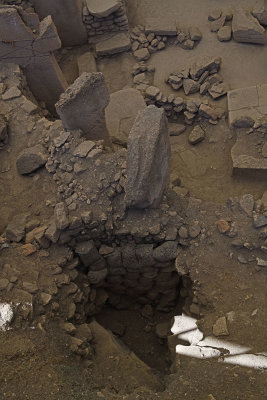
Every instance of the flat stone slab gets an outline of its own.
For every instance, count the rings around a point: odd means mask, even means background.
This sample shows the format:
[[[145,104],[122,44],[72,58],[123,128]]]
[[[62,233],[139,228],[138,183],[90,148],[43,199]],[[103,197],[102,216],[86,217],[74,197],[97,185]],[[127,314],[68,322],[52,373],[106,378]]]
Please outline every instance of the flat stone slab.
[[[108,130],[113,142],[122,145],[127,145],[128,137],[135,120],[139,111],[146,109],[146,104],[143,97],[138,90],[131,88],[128,89],[124,89],[111,94],[110,97],[110,102],[105,111],[106,119],[106,123]]]
[[[264,145],[264,140],[261,133],[255,131],[249,135],[247,130],[237,130],[237,139],[235,145],[232,147],[231,154],[233,165],[233,175],[247,175],[252,176],[267,177],[267,158],[264,157],[262,150],[267,141]]]
[[[156,35],[171,36],[176,36],[177,34],[177,28],[175,20],[160,18],[150,18],[146,20],[145,31],[146,34],[151,33],[155,33]]]
[[[267,84],[263,84],[254,86],[228,91],[227,97],[228,101],[229,119],[229,123],[230,127],[237,127],[244,128],[253,126],[256,120],[267,114]]]
[[[131,48],[131,43],[129,35],[125,33],[119,33],[106,40],[100,42],[96,44],[96,54],[99,56],[107,56],[127,51]]]
[[[120,2],[117,0],[86,0],[87,7],[90,13],[91,14],[97,17],[101,18],[103,17],[107,17],[112,13],[116,11],[120,8]]]
[[[234,14],[232,23],[233,37],[235,41],[240,42],[249,43],[262,44],[266,44],[265,30],[260,24],[258,20],[254,17],[252,15],[248,10],[238,9]]]

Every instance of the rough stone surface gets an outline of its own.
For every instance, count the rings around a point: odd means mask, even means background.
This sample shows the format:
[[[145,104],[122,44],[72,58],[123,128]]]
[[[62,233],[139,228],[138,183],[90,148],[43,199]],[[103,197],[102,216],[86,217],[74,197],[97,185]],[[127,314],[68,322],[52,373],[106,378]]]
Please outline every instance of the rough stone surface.
[[[97,70],[96,61],[93,53],[91,52],[87,52],[77,58],[78,67],[79,71],[79,75],[82,75],[83,72],[90,73],[97,72]]]
[[[65,205],[63,202],[59,202],[61,203],[57,203],[54,209],[55,224],[56,224],[57,229],[62,230],[68,227],[69,223],[69,221],[66,210]]]
[[[25,228],[27,217],[25,214],[21,214],[13,217],[13,219],[9,222],[7,227],[6,230],[6,236],[9,241],[18,242],[20,242],[23,238],[25,234]]]
[[[41,167],[44,166],[48,158],[48,154],[46,153],[44,148],[40,145],[36,145],[36,146],[23,150],[18,157],[18,158],[16,163],[18,171],[21,175],[28,174],[35,171],[36,170]]]
[[[158,206],[161,200],[164,191],[169,181],[169,171],[170,149],[167,121],[165,113],[163,109],[159,109],[154,106],[149,106],[143,111],[139,112],[133,127],[130,133],[128,141],[128,151],[127,168],[126,197],[125,199],[127,207],[146,208],[146,207],[153,208]]]
[[[70,130],[81,129],[88,139],[97,140],[103,139],[109,144],[109,137],[105,122],[105,109],[109,102],[110,97],[102,73],[84,73],[60,96],[60,100],[56,104],[56,109],[62,121],[63,125],[66,130]]]
[[[266,0],[258,0],[255,5],[252,12],[253,16],[258,19],[259,23],[263,25],[267,25],[267,4]]]
[[[250,12],[246,10],[240,9],[234,13],[232,23],[233,37],[235,41],[240,42],[260,44],[266,44],[266,40],[265,31],[256,18],[252,16]]]
[[[105,111],[107,128],[111,137],[113,142],[120,144],[127,144],[128,137],[137,115],[139,111],[145,110],[146,105],[143,97],[138,90],[131,88],[128,89],[124,89],[117,92],[111,94],[110,98],[110,102]]]
[[[231,40],[232,34],[232,30],[231,26],[223,26],[223,27],[219,29],[217,36],[218,36],[218,40],[222,42]]]
[[[107,56],[127,51],[131,48],[131,43],[129,35],[127,33],[121,32],[123,33],[116,33],[115,35],[108,39],[101,41],[96,44],[96,54],[99,56]]]
[[[197,126],[196,125],[190,134],[188,139],[190,144],[194,145],[204,140],[205,138],[205,133],[203,129],[198,125]]]
[[[213,326],[213,332],[214,336],[228,336],[229,334],[229,332],[227,326],[227,322],[226,317],[220,317]]]
[[[134,53],[133,52],[134,56],[138,62],[143,61],[145,61],[149,59],[150,58],[150,54],[147,48],[142,48],[138,50],[137,49]]]
[[[176,25],[175,20],[160,18],[150,18],[146,20],[145,30],[145,34],[154,33],[157,35],[168,36],[176,36],[177,34],[177,29]]]
[[[198,92],[200,87],[199,83],[194,81],[195,80],[189,79],[184,79],[183,82],[183,88],[186,95],[192,94]]]

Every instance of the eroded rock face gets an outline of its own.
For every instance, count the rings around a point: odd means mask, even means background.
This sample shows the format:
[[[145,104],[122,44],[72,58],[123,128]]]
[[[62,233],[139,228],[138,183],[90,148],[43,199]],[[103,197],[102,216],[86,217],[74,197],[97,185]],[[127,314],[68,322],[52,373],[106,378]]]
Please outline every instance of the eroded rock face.
[[[240,42],[260,44],[266,44],[265,30],[260,24],[256,18],[252,16],[250,12],[246,10],[240,9],[234,13],[233,18],[232,27],[233,33],[233,37],[235,41]]]
[[[159,109],[154,106],[149,106],[143,111],[139,112],[129,136],[128,143],[127,176],[125,201],[128,208],[154,208],[158,207],[165,189],[169,181],[170,145],[168,131],[167,118],[163,109]]]

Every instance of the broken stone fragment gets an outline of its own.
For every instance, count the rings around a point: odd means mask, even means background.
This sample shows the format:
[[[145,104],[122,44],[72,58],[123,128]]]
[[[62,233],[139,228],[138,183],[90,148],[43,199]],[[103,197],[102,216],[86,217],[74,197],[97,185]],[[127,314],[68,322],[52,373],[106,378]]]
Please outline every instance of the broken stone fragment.
[[[195,27],[191,27],[189,30],[190,39],[193,41],[200,41],[202,38],[202,34],[199,29],[200,28]]]
[[[218,40],[222,42],[226,41],[230,41],[232,36],[232,30],[231,26],[222,26],[224,27],[220,28],[217,34]]]
[[[226,94],[227,94],[227,89],[224,83],[214,83],[216,84],[212,85],[210,89],[208,89],[208,91],[210,95],[214,100],[221,97]]]
[[[2,98],[4,101],[11,100],[15,98],[17,98],[21,96],[21,91],[15,86],[12,87],[6,91],[5,92],[2,96]]]
[[[229,331],[228,330],[226,317],[220,317],[213,326],[213,332],[214,336],[227,336],[229,335]]]
[[[154,106],[149,106],[143,111],[139,112],[136,119],[129,136],[128,141],[127,178],[125,189],[126,193],[125,201],[128,208],[153,208],[158,207],[165,189],[169,182],[169,172],[170,146],[167,121],[164,109],[160,109]]]
[[[222,219],[217,221],[217,227],[219,231],[219,232],[223,234],[229,231],[230,229],[230,228],[229,224],[224,220]]]
[[[149,59],[150,58],[150,54],[147,48],[142,48],[138,50],[137,49],[134,53],[133,52],[134,56],[138,62],[143,61],[145,61]]]
[[[48,157],[48,155],[44,148],[40,145],[36,145],[36,146],[28,148],[24,150],[20,153],[16,162],[17,167],[19,174],[24,175],[24,174],[28,174],[35,171],[36,170],[41,167],[44,166],[47,161]]]
[[[178,136],[183,133],[186,129],[186,126],[182,124],[177,124],[171,123],[173,124],[169,124],[169,135],[172,136]]]
[[[200,88],[200,87],[199,83],[194,81],[195,80],[189,79],[184,79],[183,82],[183,88],[186,95],[192,94],[198,92]]]
[[[75,248],[75,251],[79,256],[83,264],[87,267],[88,267],[97,261],[101,258],[93,241],[91,240],[92,241],[79,242]]]
[[[267,5],[266,0],[258,0],[255,5],[252,12],[253,16],[258,19],[259,23],[263,25],[267,25]]]
[[[224,26],[226,18],[225,15],[222,15],[219,19],[215,20],[210,23],[210,28],[211,32],[217,32]]]
[[[25,229],[27,217],[28,216],[24,214],[20,214],[13,217],[13,219],[9,222],[7,227],[6,230],[6,237],[8,241],[19,242],[24,238],[25,233]]]
[[[209,21],[213,21],[217,20],[221,17],[222,13],[223,12],[219,9],[213,9],[215,10],[211,10],[209,14],[208,19]]]
[[[95,142],[87,140],[81,143],[74,149],[73,154],[74,156],[83,158],[87,156],[90,151],[95,147]]]
[[[232,27],[233,33],[233,37],[235,41],[240,42],[260,44],[266,44],[265,30],[260,24],[256,18],[252,16],[249,10],[239,9],[235,11],[233,16]]]
[[[195,126],[191,133],[189,135],[188,139],[190,144],[194,145],[204,140],[205,138],[205,133],[203,129],[198,125],[196,126]]]
[[[69,220],[67,214],[67,212],[65,206],[63,202],[59,202],[61,203],[57,203],[54,209],[55,224],[56,224],[57,229],[62,230],[63,230],[69,226]]]
[[[218,72],[220,68],[221,62],[221,58],[213,58],[206,56],[208,57],[203,57],[201,58],[191,66],[190,70],[190,74],[191,78],[195,80],[201,77],[202,74],[206,71],[210,72],[214,71]]]

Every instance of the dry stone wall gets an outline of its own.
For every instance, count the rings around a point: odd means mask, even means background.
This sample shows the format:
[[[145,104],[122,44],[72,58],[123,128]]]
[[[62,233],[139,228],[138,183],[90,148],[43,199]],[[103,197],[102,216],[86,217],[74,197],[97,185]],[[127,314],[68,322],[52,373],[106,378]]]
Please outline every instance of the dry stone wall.
[[[83,21],[86,26],[87,31],[89,36],[101,35],[102,34],[114,32],[127,31],[129,29],[125,3],[124,4],[124,0],[118,0],[104,1],[103,4],[99,4],[94,0],[87,0],[85,5],[83,9]]]

